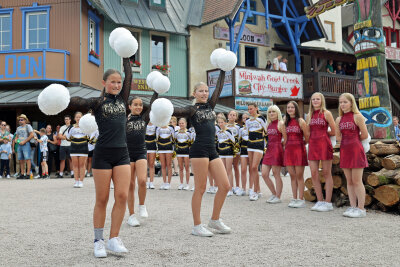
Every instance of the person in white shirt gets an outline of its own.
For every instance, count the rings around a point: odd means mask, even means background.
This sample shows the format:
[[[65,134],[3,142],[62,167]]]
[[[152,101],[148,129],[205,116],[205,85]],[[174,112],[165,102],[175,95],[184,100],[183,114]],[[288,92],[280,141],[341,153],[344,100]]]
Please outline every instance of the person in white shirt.
[[[48,171],[48,167],[47,163],[48,157],[48,148],[47,144],[48,138],[46,134],[46,130],[45,128],[41,128],[40,131],[34,130],[34,132],[39,134],[40,135],[40,139],[39,140],[36,136],[33,138],[39,142],[40,146],[41,160],[42,174],[41,178],[45,179],[49,179],[50,177]]]
[[[64,118],[65,125],[61,127],[58,135],[57,138],[61,140],[59,157],[60,161],[60,172],[58,176],[58,178],[63,178],[66,161],[68,160],[70,169],[71,169],[71,178],[73,175],[73,170],[72,163],[70,155],[70,150],[71,142],[68,141],[66,137],[67,133],[70,131],[72,127],[71,122],[71,116],[69,115],[65,115]]]
[[[273,59],[273,70],[280,70],[280,65],[279,61],[281,60],[282,56],[280,53],[276,58]]]
[[[288,60],[285,58],[284,57],[282,61],[281,61],[279,65],[279,70],[281,71],[285,71],[286,73],[287,69],[287,64]]]

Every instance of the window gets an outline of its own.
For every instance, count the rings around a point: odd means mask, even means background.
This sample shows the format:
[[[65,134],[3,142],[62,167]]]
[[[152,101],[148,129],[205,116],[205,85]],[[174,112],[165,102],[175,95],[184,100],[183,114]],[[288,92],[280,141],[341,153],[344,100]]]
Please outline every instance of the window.
[[[251,24],[256,25],[257,23],[257,19],[256,15],[255,15],[251,17],[249,16],[246,21],[247,24]],[[252,11],[256,11],[256,1],[252,0],[250,2],[250,10]],[[244,8],[246,11],[247,7],[247,3],[245,0],[244,4]]]
[[[22,47],[26,49],[44,49],[49,48],[49,16],[50,6],[39,6],[35,3],[30,7],[21,7],[22,15]]]
[[[158,7],[165,8],[166,4],[165,6],[165,0],[149,0],[150,7]]]
[[[391,34],[390,43],[391,41],[390,46],[396,48],[398,47],[399,30],[392,30]]]
[[[240,52],[241,46],[239,45],[236,55],[237,57],[237,66],[240,66]],[[228,43],[230,42],[226,43],[226,49],[230,51],[230,43]]]
[[[132,69],[132,71],[139,72],[140,72],[141,67],[140,50],[141,45],[140,44],[140,33],[138,32],[131,32],[134,37],[135,37],[139,44],[137,52],[132,56],[130,58]]]
[[[101,20],[95,13],[90,10],[88,12],[88,61],[93,63],[99,67],[101,63],[100,58],[100,52],[99,31],[99,25],[101,21]]]
[[[9,50],[11,50],[12,46],[11,44],[12,42],[12,32],[11,25],[12,25],[11,21],[12,15],[12,11],[7,11],[7,13],[1,13],[1,9],[0,12],[0,51]]]
[[[257,67],[257,49],[258,48],[254,47],[245,46],[245,66],[248,67]]]
[[[335,38],[334,34],[335,34],[334,26],[334,22],[326,21],[324,21],[324,28],[327,36],[326,41],[329,42],[335,42]]]
[[[167,63],[166,56],[166,37],[162,36],[151,35],[151,63],[152,67],[155,65],[163,65]]]

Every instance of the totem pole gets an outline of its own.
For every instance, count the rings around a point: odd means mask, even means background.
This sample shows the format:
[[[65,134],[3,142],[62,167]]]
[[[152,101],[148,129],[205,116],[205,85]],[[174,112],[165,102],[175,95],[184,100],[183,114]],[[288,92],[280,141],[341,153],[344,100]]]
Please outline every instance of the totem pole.
[[[309,18],[316,16],[336,6],[344,4],[348,2],[354,2],[354,46],[355,56],[357,60],[357,76],[358,80],[357,85],[359,101],[359,109],[366,119],[367,128],[372,138],[383,139],[389,139],[393,138],[394,134],[392,123],[392,117],[390,97],[386,66],[385,47],[386,42],[382,27],[381,0],[322,0],[311,6],[306,9],[306,13]]]

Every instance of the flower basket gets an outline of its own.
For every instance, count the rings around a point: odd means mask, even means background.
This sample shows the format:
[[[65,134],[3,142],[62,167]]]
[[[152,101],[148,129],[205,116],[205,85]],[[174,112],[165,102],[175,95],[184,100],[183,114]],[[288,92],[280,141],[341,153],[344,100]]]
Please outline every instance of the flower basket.
[[[162,74],[167,75],[168,75],[168,74],[170,71],[171,66],[167,64],[162,65],[158,64],[154,65],[153,64],[152,69],[154,69],[159,70]]]
[[[141,65],[142,64],[138,61],[136,60],[134,61],[130,61],[131,67],[140,67]]]
[[[90,55],[96,58],[97,59],[99,59],[100,56],[93,50],[92,49],[89,53],[89,55]]]

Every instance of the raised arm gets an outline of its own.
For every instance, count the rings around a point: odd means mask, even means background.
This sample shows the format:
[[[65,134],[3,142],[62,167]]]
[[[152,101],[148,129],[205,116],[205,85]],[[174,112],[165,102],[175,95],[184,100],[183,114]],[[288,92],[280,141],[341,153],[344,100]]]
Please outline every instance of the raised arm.
[[[101,102],[101,98],[99,97],[94,97],[86,99],[85,99],[81,97],[71,97],[70,100],[69,107],[74,107],[72,108],[84,110],[89,109],[96,110],[98,106]]]
[[[158,93],[154,91],[154,92],[150,101],[150,104],[149,105],[145,105],[147,108],[146,112],[143,115],[143,117],[146,123],[147,124],[150,120],[149,113],[150,115],[151,107],[152,103],[158,98]]]
[[[220,69],[220,73],[216,86],[215,91],[214,91],[212,96],[209,102],[213,110],[215,108],[218,98],[219,98],[222,91],[224,85],[225,75],[225,71],[221,70]]]
[[[121,90],[120,95],[121,95],[126,106],[128,106],[128,99],[130,94],[132,79],[132,71],[129,58],[123,58],[123,64],[125,76],[122,89]]]

